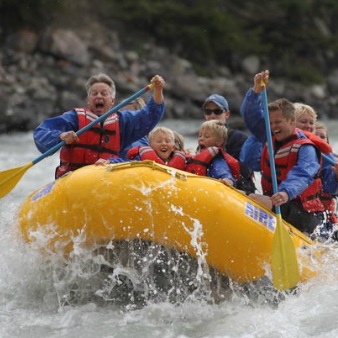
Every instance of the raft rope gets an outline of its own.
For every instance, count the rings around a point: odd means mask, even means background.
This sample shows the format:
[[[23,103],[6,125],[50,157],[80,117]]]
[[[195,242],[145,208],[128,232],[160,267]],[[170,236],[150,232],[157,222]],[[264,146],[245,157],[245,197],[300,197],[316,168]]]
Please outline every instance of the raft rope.
[[[106,171],[110,172],[127,168],[134,167],[148,167],[154,170],[159,170],[172,176],[174,174],[176,178],[185,181],[190,177],[197,176],[195,175],[191,175],[188,173],[180,171],[176,171],[178,170],[170,167],[164,166],[163,166],[151,160],[143,160],[145,161],[123,162],[124,163],[111,164],[107,166]]]
[[[111,172],[118,170],[122,170],[127,168],[136,167],[146,167],[150,168],[154,170],[158,170],[163,172],[180,180],[185,181],[189,179],[210,180],[217,182],[221,186],[235,191],[241,195],[245,194],[234,187],[230,186],[226,186],[221,182],[217,179],[206,176],[202,176],[187,172],[174,168],[169,167],[158,163],[151,160],[143,160],[145,161],[122,162],[120,163],[110,164],[106,166],[106,171]]]

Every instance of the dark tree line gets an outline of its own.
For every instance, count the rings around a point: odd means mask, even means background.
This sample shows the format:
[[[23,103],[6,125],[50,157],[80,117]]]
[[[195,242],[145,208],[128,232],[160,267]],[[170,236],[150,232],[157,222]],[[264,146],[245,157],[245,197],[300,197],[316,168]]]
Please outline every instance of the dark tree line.
[[[1,41],[4,42],[8,35],[21,28],[27,28],[37,31],[45,30],[54,20],[66,15],[80,25],[86,25],[86,20],[99,20],[107,26],[119,31],[120,35],[137,50],[137,44],[150,39],[155,43],[169,48],[173,52],[192,61],[199,74],[208,73],[210,65],[225,64],[233,71],[237,71],[244,56],[253,54],[259,56],[267,66],[273,67],[275,73],[287,76],[294,80],[313,82],[320,82],[322,74],[326,72],[333,66],[338,54],[338,23],[336,19],[338,14],[338,0],[255,0],[251,1],[241,0],[182,0],[178,1],[168,0],[98,0],[94,1],[84,0],[0,0]]]

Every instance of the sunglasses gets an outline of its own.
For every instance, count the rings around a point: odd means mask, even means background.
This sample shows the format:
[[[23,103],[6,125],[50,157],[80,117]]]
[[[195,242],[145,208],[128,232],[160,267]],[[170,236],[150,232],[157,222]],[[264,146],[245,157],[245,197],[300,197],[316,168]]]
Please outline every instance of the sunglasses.
[[[216,115],[220,115],[225,111],[222,109],[204,109],[204,113],[207,115],[211,115],[213,113]]]

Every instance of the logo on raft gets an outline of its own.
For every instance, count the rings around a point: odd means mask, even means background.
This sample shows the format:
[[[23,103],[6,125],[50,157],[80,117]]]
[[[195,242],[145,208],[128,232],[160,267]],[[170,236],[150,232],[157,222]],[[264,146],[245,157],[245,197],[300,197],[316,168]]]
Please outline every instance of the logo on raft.
[[[43,188],[39,191],[32,197],[32,201],[35,201],[40,198],[47,195],[51,191],[53,187],[56,182],[55,180],[54,182],[50,183],[50,184]]]
[[[245,215],[247,215],[254,220],[260,223],[267,228],[272,231],[276,230],[275,229],[276,223],[276,219],[275,217],[264,210],[259,208],[258,206],[254,205],[250,202],[247,202],[245,206]]]

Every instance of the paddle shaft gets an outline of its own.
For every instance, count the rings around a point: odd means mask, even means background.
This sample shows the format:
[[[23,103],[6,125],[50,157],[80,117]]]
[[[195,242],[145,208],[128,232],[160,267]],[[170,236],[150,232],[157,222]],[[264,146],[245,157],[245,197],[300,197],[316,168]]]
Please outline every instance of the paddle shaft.
[[[110,115],[126,105],[130,102],[143,94],[151,89],[152,89],[153,85],[149,84],[119,104],[115,106],[99,117],[98,118],[79,130],[75,133],[79,136],[80,135],[91,128],[98,123],[104,120]],[[43,159],[51,155],[57,151],[66,144],[64,141],[62,141],[38,157],[33,160],[32,163],[33,165],[38,163],[39,162]]]
[[[287,231],[283,223],[280,206],[275,206],[276,218],[277,223],[272,243],[271,265],[273,278],[274,287],[279,290],[286,290],[294,287],[299,283],[300,279],[296,253],[293,241],[290,235]],[[266,88],[264,82],[263,85],[262,95],[265,119],[266,133],[269,155],[273,192],[275,195],[278,191],[276,169],[275,170],[274,153],[272,139],[268,106]]]
[[[274,159],[274,152],[273,148],[272,137],[270,129],[270,121],[268,107],[267,95],[266,91],[266,87],[264,85],[262,93],[263,104],[265,115],[265,119],[266,134],[268,146],[269,157],[271,173],[273,192],[275,195],[278,191],[277,178]],[[280,214],[281,213],[280,208],[280,206],[275,206],[276,214]]]
[[[330,165],[335,165],[336,163],[331,157],[326,154],[323,153],[321,154],[324,159],[328,161],[328,163],[332,164]]]

